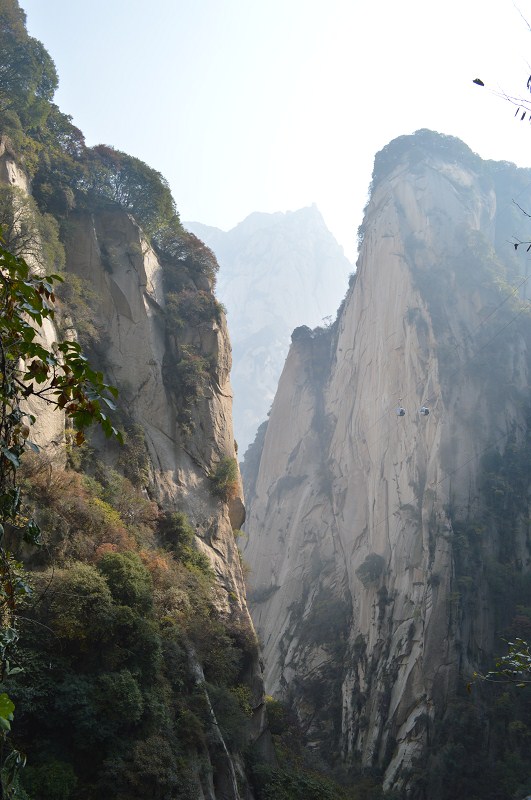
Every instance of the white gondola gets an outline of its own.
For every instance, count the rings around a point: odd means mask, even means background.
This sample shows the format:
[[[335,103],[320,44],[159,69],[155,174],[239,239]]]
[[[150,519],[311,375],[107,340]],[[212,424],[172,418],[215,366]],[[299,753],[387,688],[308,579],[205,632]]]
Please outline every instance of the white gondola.
[[[419,409],[419,413],[424,416],[428,416],[430,412],[428,407],[427,406],[423,406]]]

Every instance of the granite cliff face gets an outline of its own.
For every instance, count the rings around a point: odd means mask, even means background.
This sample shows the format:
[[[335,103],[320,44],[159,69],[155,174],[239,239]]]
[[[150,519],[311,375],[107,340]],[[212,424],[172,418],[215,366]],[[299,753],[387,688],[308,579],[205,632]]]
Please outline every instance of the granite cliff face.
[[[317,326],[334,313],[342,297],[347,276],[352,268],[314,205],[294,212],[269,214],[255,212],[227,233],[199,223],[186,223],[186,227],[201,238],[213,249],[220,264],[217,293],[227,310],[234,360],[232,376],[235,397],[234,424],[241,456],[254,438],[258,426],[270,408],[289,347],[291,330],[299,325]]]
[[[285,699],[295,709],[309,746],[329,760],[383,769],[385,788],[405,788],[415,797],[442,797],[440,768],[427,782],[426,765],[443,758],[449,735],[441,732],[474,669],[490,665],[501,634],[529,592],[502,600],[493,573],[511,575],[507,586],[527,580],[531,558],[529,534],[529,467],[513,471],[514,459],[527,458],[531,341],[522,264],[506,241],[522,221],[512,216],[511,191],[526,191],[522,172],[511,166],[480,162],[461,142],[424,131],[392,142],[376,159],[371,197],[361,231],[363,240],[356,274],[332,330],[296,329],[263,439],[249,450],[244,469],[248,510],[244,556],[251,568],[250,593],[252,616],[264,648],[266,691]],[[418,411],[425,404],[431,412],[426,417]]]
[[[258,787],[253,764],[275,764],[267,721],[258,643],[247,605],[237,535],[246,515],[232,426],[231,351],[224,311],[214,294],[218,264],[209,247],[183,228],[168,183],[160,173],[138,159],[104,144],[88,148],[82,133],[52,100],[59,81],[54,63],[42,44],[27,34],[24,11],[16,0],[1,0],[0,7],[0,191],[2,330],[1,412],[2,420],[0,680],[2,699],[1,796],[126,799],[253,800],[271,779],[263,773]]]
[[[176,501],[197,519],[197,532],[209,555],[223,574],[219,549],[231,566],[228,590],[236,593],[240,609],[245,607],[239,565],[231,531],[231,511],[233,527],[238,528],[244,520],[242,491],[236,494],[229,505],[220,507],[209,490],[208,476],[222,459],[235,456],[231,419],[232,392],[230,384],[231,350],[224,318],[200,322],[168,338],[163,316],[164,312],[163,267],[133,218],[120,210],[95,214],[71,215],[66,249],[68,270],[86,281],[99,297],[99,305],[95,317],[95,323],[105,344],[105,365],[109,379],[122,388],[128,416],[143,429],[153,471],[153,481],[162,502],[171,503]],[[165,373],[172,370],[164,361],[180,347],[192,345],[216,366],[205,394],[193,406],[191,432],[184,434],[177,420],[178,408],[165,379]],[[219,538],[218,548],[211,546]]]
[[[165,262],[157,255],[133,216],[114,206],[91,211],[73,210],[64,226],[65,281],[78,280],[83,296],[89,298],[90,334],[87,341],[92,361],[120,391],[117,425],[136,432],[144,473],[141,503],[149,500],[163,515],[185,514],[193,529],[196,549],[205,556],[214,574],[212,608],[220,623],[238,635],[247,654],[240,678],[251,718],[245,738],[258,743],[258,750],[267,756],[269,749],[265,718],[263,686],[255,636],[247,605],[240,558],[233,531],[242,525],[245,514],[241,481],[238,471],[229,496],[220,500],[212,490],[212,476],[221,462],[237,461],[232,430],[231,350],[224,314],[215,303],[212,281],[194,267],[194,247],[216,266],[213,256],[195,238],[183,233],[182,254],[193,265],[183,289],[186,302],[191,304],[198,293],[217,313],[169,324],[164,276]],[[188,650],[189,678],[204,697],[209,740],[191,748],[186,755],[193,796],[207,800],[252,798],[239,750],[226,742],[206,685],[202,662],[191,643]],[[40,404],[30,409],[38,416],[32,437],[60,471],[65,465],[65,413]],[[39,335],[48,348],[62,336],[83,336],[83,325],[66,299],[60,305],[56,323],[47,323]],[[0,185],[14,187],[30,199],[31,184],[9,146],[0,153]],[[106,470],[124,470],[124,456],[119,447],[96,433],[90,444]],[[201,389],[188,398],[182,386],[182,359],[190,353],[209,369],[201,378]],[[27,215],[38,213],[29,205]]]

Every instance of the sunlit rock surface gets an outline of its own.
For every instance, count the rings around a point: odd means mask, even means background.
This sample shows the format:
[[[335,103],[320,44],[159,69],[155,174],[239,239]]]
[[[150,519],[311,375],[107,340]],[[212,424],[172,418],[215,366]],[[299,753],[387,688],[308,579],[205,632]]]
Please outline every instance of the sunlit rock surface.
[[[216,358],[215,386],[193,408],[195,426],[191,434],[184,437],[177,423],[177,410],[163,379],[165,351],[171,344],[166,339],[163,314],[162,267],[134,220],[123,211],[71,215],[67,246],[67,268],[87,281],[101,299],[94,324],[101,330],[108,379],[120,387],[126,401],[128,414],[142,428],[151,458],[157,490],[165,503],[176,503],[189,514],[218,569],[226,578],[227,562],[235,568],[227,580],[227,590],[236,594],[241,608],[245,608],[239,563],[230,524],[228,508],[213,498],[207,477],[221,458],[234,456],[231,417],[232,392],[230,385],[231,352],[225,322],[218,323],[210,321],[186,332],[186,341],[197,345],[203,352]],[[212,538],[221,539],[216,547],[212,546]]]
[[[492,523],[472,528],[491,501],[482,481],[484,459],[488,453],[523,444],[526,436],[531,335],[524,307],[518,300],[526,285],[507,239],[511,213],[509,184],[518,171],[510,165],[485,165],[459,141],[425,132],[393,142],[377,159],[372,196],[366,211],[357,275],[333,330],[296,329],[264,436],[248,452],[244,466],[248,511],[244,556],[251,569],[249,581],[252,615],[263,645],[267,691],[288,701],[297,712],[308,744],[326,758],[359,759],[363,765],[384,768],[386,787],[407,783],[409,769],[425,756],[431,722],[443,713],[447,699],[493,648],[496,612],[486,581],[486,564],[501,557],[504,536]],[[516,571],[528,571],[531,555],[524,522],[530,501],[524,499],[510,559]],[[470,544],[465,558],[461,539],[466,522],[480,543]],[[418,414],[422,405],[429,406],[429,416]]]

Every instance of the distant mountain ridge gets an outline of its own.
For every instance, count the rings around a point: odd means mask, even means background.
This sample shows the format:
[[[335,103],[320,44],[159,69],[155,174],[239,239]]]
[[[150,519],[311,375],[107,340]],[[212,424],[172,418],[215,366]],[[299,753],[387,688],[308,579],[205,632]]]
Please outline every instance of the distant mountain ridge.
[[[315,327],[334,314],[348,286],[347,279],[353,267],[328,229],[319,210],[314,205],[293,212],[253,213],[228,232],[197,222],[184,222],[185,227],[205,242],[215,253],[220,266],[217,289],[217,295],[226,307],[233,350],[234,425],[241,455],[254,437],[258,426],[264,419],[272,402],[289,347],[291,331],[302,324]]]

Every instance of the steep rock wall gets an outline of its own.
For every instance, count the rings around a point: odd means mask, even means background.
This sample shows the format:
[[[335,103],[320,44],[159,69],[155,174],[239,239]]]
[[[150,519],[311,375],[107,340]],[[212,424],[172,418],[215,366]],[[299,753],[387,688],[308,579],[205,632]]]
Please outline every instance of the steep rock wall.
[[[105,145],[87,146],[83,134],[52,100],[59,80],[52,60],[42,44],[27,34],[25,13],[16,0],[0,4],[0,226],[2,230],[2,260],[11,276],[54,273],[54,292],[35,282],[50,315],[38,331],[21,330],[16,317],[27,308],[35,324],[41,315],[31,312],[31,287],[14,284],[3,292],[7,311],[14,311],[14,326],[4,325],[3,358],[16,358],[19,333],[24,339],[34,378],[27,386],[16,380],[17,362],[1,377],[3,389],[3,447],[2,570],[3,613],[2,686],[4,705],[1,763],[2,795],[182,798],[197,800],[253,800],[254,774],[243,753],[271,760],[257,641],[247,607],[241,565],[234,532],[243,522],[245,512],[232,428],[231,353],[224,313],[213,292],[218,266],[209,248],[183,229],[166,179],[139,159]],[[62,368],[44,352],[31,348],[34,336],[56,354],[55,342],[77,340],[83,353],[65,365],[69,388],[40,405],[33,402],[49,388],[39,379]],[[17,411],[24,396],[35,415],[29,442]],[[77,437],[64,425],[89,422],[96,416],[103,428]],[[102,378],[119,389],[117,405],[96,390]],[[123,447],[102,435],[123,432]],[[25,260],[18,273],[7,253]],[[22,667],[10,670],[8,658]],[[86,372],[80,362],[89,356]]]
[[[517,293],[494,285],[511,270],[498,262],[492,249],[498,237],[495,189],[477,158],[452,149],[447,138],[426,134],[390,144],[383,174],[376,178],[363,225],[363,239],[356,279],[331,331],[296,330],[267,427],[258,470],[247,476],[251,501],[244,555],[251,567],[250,590],[253,617],[263,644],[267,691],[283,697],[295,708],[309,744],[330,759],[330,752],[385,769],[385,787],[403,785],[426,753],[431,727],[451,696],[494,645],[495,613],[485,577],[487,560],[500,558],[501,533],[486,523],[478,557],[464,559],[459,538],[465,523],[480,517],[488,501],[482,480],[484,454],[524,442],[527,426],[530,338],[522,306],[510,305]],[[527,571],[531,556],[525,527],[519,526],[509,558],[517,570]],[[427,418],[417,412],[424,403],[431,409]],[[407,415],[398,418],[395,407],[404,406]]]
[[[143,429],[153,468],[153,482],[163,503],[177,503],[197,521],[198,534],[208,540],[211,532],[221,528],[221,538],[233,543],[230,514],[228,506],[220,507],[209,490],[208,476],[221,458],[235,456],[231,419],[232,392],[230,385],[231,352],[225,320],[211,321],[180,333],[181,340],[193,343],[215,363],[215,374],[206,396],[199,399],[193,409],[194,423],[192,434],[184,436],[177,422],[178,410],[164,379],[166,349],[176,346],[167,336],[164,318],[163,268],[133,218],[120,210],[95,214],[75,214],[70,220],[67,248],[67,268],[87,282],[100,299],[94,322],[101,333],[104,364],[110,380],[120,387],[127,402],[127,414]],[[230,591],[236,592],[240,606],[245,607],[243,591],[236,547],[224,543],[221,554],[235,567],[230,579]],[[232,500],[234,528],[243,523],[243,497],[241,492]],[[220,575],[226,571],[226,564],[218,563]],[[209,548],[211,557],[219,560],[215,549]]]
[[[179,344],[165,326],[162,265],[133,218],[121,210],[94,214],[83,213],[71,215],[66,245],[67,269],[89,283],[99,298],[94,321],[100,332],[100,356],[109,380],[118,386],[122,394],[121,404],[128,417],[142,429],[151,464],[150,485],[162,507],[185,511],[195,530],[198,545],[212,564],[216,577],[216,608],[227,621],[233,619],[254,638],[254,632],[247,605],[240,558],[233,533],[244,521],[243,490],[238,475],[238,489],[227,503],[213,497],[209,476],[222,459],[236,456],[232,429],[231,350],[224,316],[178,331]],[[213,374],[207,390],[191,407],[192,423],[185,433],[178,422],[178,403],[168,386],[167,377],[177,348],[183,344],[193,344],[213,365]],[[243,775],[242,764],[230,755],[220,734],[213,745],[212,778],[208,786],[202,785],[203,796],[212,800],[223,797],[237,798],[251,796],[240,792],[235,775]],[[262,752],[269,752],[261,670],[257,655],[245,674],[254,715],[250,736],[254,741],[263,740]],[[101,450],[112,464],[118,454],[100,441]],[[194,667],[201,675],[201,667],[197,662]],[[221,746],[224,756],[215,755]]]
[[[118,421],[141,431],[149,462],[149,496],[161,510],[185,512],[195,531],[198,548],[207,556],[215,575],[214,607],[228,626],[235,624],[247,640],[247,665],[241,678],[248,691],[253,717],[249,722],[249,737],[265,757],[271,756],[265,713],[263,684],[254,631],[247,606],[240,556],[233,532],[244,520],[243,492],[239,473],[228,502],[214,496],[210,477],[221,460],[236,457],[232,428],[231,349],[224,314],[172,331],[166,320],[163,265],[133,217],[118,208],[73,212],[64,226],[65,273],[81,279],[82,292],[89,297],[91,324],[98,334],[91,344],[90,361],[105,373],[105,379],[119,388]],[[191,647],[189,655],[191,675],[209,708],[212,741],[187,757],[195,777],[197,796],[207,800],[253,798],[241,757],[227,747],[208,697],[202,667]],[[171,373],[182,346],[192,346],[210,365],[208,386],[190,401],[189,423],[185,431],[179,423],[180,399],[172,389]],[[38,417],[31,437],[62,467],[65,462],[65,413],[34,401],[30,410]],[[80,321],[65,302],[60,304],[56,323],[47,322],[40,333],[43,343],[49,348],[62,336],[77,338]],[[31,184],[9,149],[0,151],[0,179],[29,196]],[[120,449],[96,432],[91,443],[107,466],[120,469]],[[199,275],[200,290],[214,296],[210,282]]]

